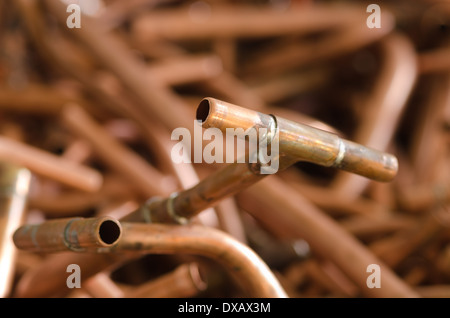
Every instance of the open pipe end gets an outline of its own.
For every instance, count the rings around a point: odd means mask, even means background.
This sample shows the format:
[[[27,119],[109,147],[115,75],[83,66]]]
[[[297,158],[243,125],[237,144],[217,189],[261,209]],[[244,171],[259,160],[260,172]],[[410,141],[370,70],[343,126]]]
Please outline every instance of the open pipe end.
[[[101,242],[104,246],[111,246],[118,242],[122,234],[122,228],[119,222],[113,219],[105,219],[105,220],[101,222],[98,230],[99,238]]]
[[[206,98],[202,100],[199,105],[196,112],[196,120],[200,121],[202,124],[205,123],[210,113],[211,107],[210,100],[207,98]]]

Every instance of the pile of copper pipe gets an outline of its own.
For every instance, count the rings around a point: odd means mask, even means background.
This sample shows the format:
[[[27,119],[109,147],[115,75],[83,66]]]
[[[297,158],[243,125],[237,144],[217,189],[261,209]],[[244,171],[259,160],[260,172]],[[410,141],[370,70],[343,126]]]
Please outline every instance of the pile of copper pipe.
[[[2,205],[0,212],[0,297],[183,297],[449,297],[450,285],[450,133],[449,7],[447,1],[410,1],[353,3],[349,1],[208,1],[95,0],[72,3],[81,4],[81,28],[68,28],[68,0],[17,0],[10,4],[0,1],[0,171]],[[280,151],[279,169],[275,175],[257,173],[261,163],[239,163],[235,152],[232,163],[174,162],[172,150],[182,140],[171,137],[176,128],[186,128],[192,136],[207,129],[247,128],[266,129],[270,137],[279,131]],[[368,28],[368,4],[380,4],[381,28]],[[80,265],[82,288],[68,288],[69,264]],[[381,288],[370,288],[368,267],[379,264]],[[227,159],[227,139],[215,150],[215,158]],[[196,141],[191,139],[189,151],[193,161]],[[204,151],[213,140],[200,141]]]

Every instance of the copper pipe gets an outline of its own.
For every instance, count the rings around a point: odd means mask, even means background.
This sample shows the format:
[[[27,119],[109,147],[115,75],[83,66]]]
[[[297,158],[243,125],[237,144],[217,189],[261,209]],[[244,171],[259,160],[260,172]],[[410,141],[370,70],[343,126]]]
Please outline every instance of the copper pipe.
[[[78,264],[82,271],[82,279],[85,280],[106,269],[113,264],[117,264],[125,258],[107,253],[103,254],[83,253],[75,253],[71,251],[48,255],[41,263],[29,270],[20,278],[15,291],[14,297],[23,298],[32,298],[53,297],[56,295],[64,295],[70,292],[66,284],[67,274],[66,269],[69,264]]]
[[[5,121],[1,123],[0,134],[6,137],[7,138],[18,141],[24,141],[25,139],[25,132],[21,126],[17,123],[14,123],[9,121]]]
[[[12,89],[0,88],[0,108],[3,111],[18,112],[33,114],[43,114],[54,115],[58,113],[65,102],[71,101],[71,99],[66,97],[59,93],[55,89],[33,84],[34,85],[29,85],[23,89]]]
[[[289,118],[294,121],[312,126],[316,128],[339,134],[339,133],[336,129],[325,123],[292,110],[278,107],[272,107],[268,106],[258,92],[253,89],[247,87],[247,85],[229,72],[222,72],[221,74],[213,79],[202,83],[217,94],[224,97],[228,100],[235,104],[244,105],[248,108],[256,111],[268,113],[278,116]],[[297,84],[295,88],[296,93],[299,93],[299,88]],[[267,88],[263,88],[266,92],[267,92]]]
[[[442,249],[437,257],[436,263],[435,264],[435,268],[439,271],[443,273],[446,277],[450,277],[450,245],[447,243]]]
[[[245,105],[249,108],[254,110],[263,111],[264,103],[263,99],[248,88],[246,84],[240,80],[235,76],[232,73],[224,71],[219,75],[214,78],[207,81],[200,83],[220,96],[236,104]]]
[[[213,206],[221,200],[236,193],[254,183],[265,176],[259,175],[253,173],[246,164],[232,164],[216,172],[208,178],[204,179],[194,186],[178,193],[174,193],[168,198],[163,199],[155,198],[144,204],[136,211],[125,217],[124,220],[128,222],[150,222],[173,223],[187,223],[189,218],[193,217],[202,211]]]
[[[187,226],[131,223],[122,222],[123,232],[122,237],[117,245],[110,250],[114,252],[129,252],[162,254],[183,253],[206,256],[224,265],[237,280],[237,281],[247,293],[249,297],[273,298],[286,297],[286,294],[269,268],[252,250],[223,232],[207,227],[191,225]]]
[[[219,56],[221,60],[223,65],[223,69],[229,72],[236,72],[237,52],[237,44],[235,40],[231,38],[220,38],[213,41],[212,45],[213,47],[213,51]]]
[[[222,71],[222,63],[219,57],[212,55],[200,55],[196,56],[182,56],[164,60],[159,62],[150,64],[147,71],[151,78],[156,78],[166,85],[177,85],[208,80],[218,76]]]
[[[197,173],[192,163],[187,163],[183,162],[179,163],[174,163],[171,158],[170,155],[173,144],[172,142],[168,143],[161,141],[170,139],[163,130],[160,129],[153,132],[157,135],[160,135],[159,141],[157,143],[160,149],[159,153],[164,153],[171,167],[172,172],[177,178],[179,183],[183,189],[186,189],[195,186],[199,182],[199,178]],[[218,227],[219,225],[217,214],[216,210],[212,208],[207,208],[200,213],[193,222],[198,222],[201,224],[213,227]]]
[[[329,280],[334,282],[338,289],[342,291],[342,294],[348,297],[356,297],[359,295],[358,288],[335,264],[329,261],[324,261],[319,263],[321,269],[328,278]]]
[[[400,206],[404,209],[408,211],[424,211],[431,208],[434,204],[439,203],[445,203],[450,201],[450,187],[443,182],[429,185],[430,184],[425,184],[414,186],[405,187],[398,190],[398,199]]]
[[[133,288],[124,294],[126,298],[182,298],[193,297],[207,288],[207,283],[198,263],[190,263],[188,264],[183,264],[179,266],[174,270],[155,279]]]
[[[252,215],[259,220],[265,220],[267,225],[276,223],[287,231],[297,233],[297,237],[303,237],[311,246],[311,250],[336,264],[360,289],[364,295],[372,297],[417,297],[416,293],[408,286],[386,265],[365,246],[353,236],[351,235],[336,222],[311,203],[299,193],[279,180],[278,176],[271,176],[270,179],[265,179],[246,189],[244,193],[257,199],[269,209],[253,211]],[[384,288],[368,289],[366,283],[366,269],[369,264],[379,264],[382,272],[381,283]]]
[[[124,180],[115,176],[105,176],[105,181],[99,191],[91,193],[88,193],[76,191],[65,191],[54,194],[50,194],[44,190],[40,189],[36,186],[36,190],[28,199],[28,206],[33,209],[39,209],[48,217],[62,217],[79,216],[100,205],[111,200],[116,199],[123,200],[129,198],[137,198],[136,194],[130,189],[123,186]]]
[[[84,253],[62,252],[60,253],[47,255],[43,261],[30,268],[20,279],[17,285],[15,297],[45,297],[64,296],[70,291],[66,285],[66,280],[67,276],[66,271],[68,264],[78,264],[82,271],[82,279],[86,280],[102,271],[111,272],[123,264],[137,257],[133,255],[118,255],[107,253]],[[118,210],[111,211],[107,214],[115,218],[122,216],[122,207],[129,211],[129,208],[121,206]]]
[[[422,296],[420,297],[429,298],[450,298],[450,285],[426,285],[424,286],[420,286],[416,288],[416,291]]]
[[[264,217],[273,214],[273,210],[269,206],[263,202],[260,201],[258,197],[250,195],[245,191],[241,191],[240,193],[236,194],[237,202],[241,209],[245,212],[253,217],[268,233],[272,235],[276,238],[283,241],[294,241],[299,239],[299,236],[296,230],[285,226],[283,223],[277,221],[275,222],[273,218],[269,217]],[[263,216],[263,217],[254,217],[254,213],[258,213]],[[305,253],[303,254],[308,254],[308,252],[305,248]],[[310,246],[306,244],[306,249]]]
[[[411,286],[417,286],[422,283],[426,280],[429,274],[430,270],[424,266],[418,265],[416,265],[406,273],[403,277],[404,281]],[[419,293],[422,298],[423,296],[419,291]],[[416,290],[417,292],[417,288],[415,288]]]
[[[179,127],[191,127],[192,123],[189,119],[188,111],[184,102],[167,87],[156,78],[151,77],[144,71],[147,65],[131,53],[126,46],[110,33],[102,32],[101,28],[95,20],[83,15],[83,21],[84,27],[76,30],[72,29],[66,30],[83,44],[95,58],[117,76],[124,85],[140,102],[141,110],[149,117],[156,116],[167,128],[172,129]],[[67,18],[66,7],[61,3],[52,0],[48,0],[44,2],[49,11],[53,13],[60,23],[65,27]]]
[[[169,187],[164,188],[162,182],[165,177],[157,170],[136,154],[124,146],[113,138],[84,111],[79,107],[75,105],[71,105],[65,107],[62,113],[62,121],[73,131],[85,139],[92,145],[93,149],[107,164],[134,184],[139,191],[145,196],[160,195],[169,193],[175,189],[166,183]]]
[[[99,76],[97,81],[93,81],[92,85],[88,84],[85,85],[95,86],[97,83],[97,88],[102,92],[101,95],[102,102],[110,106],[113,104],[115,109],[120,109],[124,117],[128,117],[131,121],[135,123],[138,131],[142,136],[148,147],[154,153],[158,168],[163,172],[173,172],[171,165],[170,155],[167,151],[168,146],[165,141],[170,140],[170,136],[163,125],[153,117],[151,118],[147,116],[138,108],[134,99],[128,95],[118,81],[119,80],[110,74],[105,76]]]
[[[285,74],[281,77],[259,78],[255,79],[248,82],[249,88],[253,93],[261,98],[265,103],[277,103],[284,99],[292,97],[300,94],[309,92],[325,84],[330,75],[328,70],[319,68],[311,71],[305,71],[299,74],[297,72]],[[248,105],[243,103],[238,103],[242,105]]]
[[[239,211],[239,209],[233,197],[228,197],[219,202],[215,208],[217,215],[220,227],[222,229],[229,234],[239,241],[245,244],[247,243],[246,235],[243,223]]]
[[[91,76],[93,70],[86,67],[86,65],[78,63],[71,55],[60,55],[60,42],[66,40],[55,33],[50,42],[45,35],[49,32],[45,27],[45,22],[39,11],[40,10],[35,1],[26,2],[21,0],[14,3],[18,8],[30,36],[42,57],[47,61],[50,66],[65,70],[69,74],[82,83],[85,89],[104,107],[116,114],[131,118],[137,122],[142,127],[146,127],[148,124],[140,111],[130,102],[125,103],[123,99],[119,99],[108,91],[98,82],[96,78]],[[66,50],[70,52],[77,47],[73,45]],[[143,132],[148,132],[144,128]]]
[[[146,9],[151,9],[161,3],[166,3],[171,1],[163,0],[131,0],[124,2],[120,1],[109,4],[102,10],[98,14],[97,19],[100,21],[103,28],[109,30],[118,27],[127,21],[135,15],[141,13],[141,10]]]
[[[329,214],[360,215],[384,215],[390,212],[388,208],[373,200],[361,197],[351,201],[346,198],[341,196],[332,189],[310,184],[309,185],[307,180],[301,177],[298,171],[294,169],[291,169],[280,173],[280,176],[290,184],[295,189],[300,193],[302,193],[309,200],[320,208],[326,210]]]
[[[272,46],[266,50],[261,50],[262,55],[254,57],[249,63],[245,65],[244,72],[252,75],[261,73],[273,75],[296,68],[314,65],[319,63],[325,61],[358,51],[382,39],[394,29],[395,23],[395,19],[391,13],[383,9],[381,16],[383,27],[378,29],[371,29],[364,27],[366,17],[363,15],[355,15],[363,18],[343,22],[328,35],[323,36],[323,40],[301,41],[297,43],[280,44],[279,46]]]
[[[43,256],[38,254],[33,253],[29,253],[25,251],[17,250],[17,254],[15,262],[15,275],[18,277],[22,277],[26,272],[31,270],[31,269],[41,265],[43,260]],[[12,233],[11,236],[9,237],[12,237]]]
[[[406,257],[426,246],[439,237],[450,224],[446,216],[447,212],[445,207],[441,206],[441,207],[436,208],[429,214],[422,218],[420,222],[413,227],[404,232],[397,233],[392,237],[388,237],[382,240],[378,240],[370,245],[371,250],[382,259],[387,264],[393,268],[397,267]]]
[[[69,250],[78,252],[82,252],[90,250],[100,250],[104,248],[110,247],[117,243],[122,234],[121,224],[113,218],[104,216],[96,218],[67,218],[51,220],[35,225],[25,225],[20,227],[14,232],[13,239],[17,248],[29,251],[46,252],[55,252]]]
[[[86,290],[92,297],[99,298],[123,298],[124,294],[123,290],[110,278],[108,274],[104,272],[101,272],[90,278],[82,284],[82,288]]]
[[[403,35],[394,33],[384,39],[380,43],[384,58],[382,69],[372,93],[368,98],[367,103],[364,107],[366,110],[353,139],[357,142],[383,151],[387,150],[395,132],[401,115],[407,104],[408,99],[415,84],[417,73],[417,69],[415,61],[415,52],[413,47],[409,40]],[[340,173],[333,181],[332,187],[338,194],[351,200],[359,196],[369,183],[369,180],[345,173]]]
[[[340,224],[342,227],[360,239],[367,239],[374,236],[381,235],[385,235],[406,230],[416,225],[416,219],[407,216],[397,215],[386,215],[384,216],[373,217],[367,216],[355,216],[343,220]]]
[[[445,47],[443,48],[439,48],[432,51],[420,53],[418,57],[418,62],[419,72],[422,74],[433,73],[438,72],[442,72],[442,73],[450,71],[450,59],[448,58],[450,55],[450,48]]]
[[[81,298],[85,299],[92,298],[92,296],[86,291],[82,289],[76,289],[67,295],[67,298]]]
[[[17,227],[22,223],[25,211],[27,198],[31,177],[31,173],[26,169],[12,165],[2,163],[0,166],[0,274],[0,298],[8,297],[10,293],[14,276],[14,269],[16,257],[16,251],[11,237]]]
[[[140,42],[155,40],[161,38],[169,40],[237,38],[253,38],[295,34],[303,34],[313,31],[331,29],[339,25],[353,21],[357,18],[363,9],[355,6],[336,7],[332,10],[324,6],[315,5],[307,9],[292,8],[281,12],[276,10],[264,8],[257,10],[249,10],[242,6],[237,11],[235,7],[221,7],[211,10],[211,13],[198,20],[189,13],[187,9],[172,10],[164,12],[160,11],[143,15],[134,21],[131,31]]]
[[[91,156],[92,155],[92,151],[91,147],[86,141],[79,139],[71,142],[66,148],[62,156],[63,157],[72,161],[79,163],[83,163],[87,161]]]
[[[86,191],[96,191],[101,187],[102,181],[102,175],[93,169],[70,161],[29,145],[0,136],[0,158],[5,161],[14,163],[25,167],[35,173],[73,187]]]
[[[294,240],[288,239],[282,239],[266,230],[264,224],[249,224],[251,223],[255,223],[255,220],[247,218],[246,227],[249,244],[248,244],[266,263],[270,268],[279,269],[296,260],[307,258],[310,252],[308,243],[301,239]],[[269,230],[273,230],[270,227]]]
[[[135,210],[139,207],[139,205],[136,201],[130,200],[126,201],[113,202],[103,206],[97,211],[97,215],[100,216],[104,216],[102,215],[113,217],[117,219],[119,219]]]
[[[356,297],[358,293],[358,289],[353,286],[346,281],[343,285],[341,280],[336,281],[336,273],[329,273],[325,267],[319,262],[316,261],[306,262],[306,274],[312,278],[319,285],[327,290],[329,294],[334,295],[338,297]]]
[[[202,121],[203,128],[214,127],[226,132],[226,128],[240,128],[245,130],[251,128],[270,128],[279,132],[280,152],[281,159],[279,165],[281,171],[295,162],[301,160],[310,161],[318,164],[340,168],[382,181],[387,181],[393,178],[397,171],[397,160],[394,156],[376,151],[346,140],[327,132],[280,118],[270,116],[211,98],[206,98],[200,104],[197,110],[197,119]],[[212,206],[225,197],[230,196],[258,181],[267,175],[261,174],[257,164],[246,164],[234,163],[216,172],[193,187],[178,193],[173,193],[169,198],[163,199],[154,198],[139,209],[125,218],[126,221],[184,223],[204,209]]]
[[[279,133],[279,140],[280,153],[301,161],[307,161],[329,167],[335,167],[379,181],[390,181],[395,177],[398,167],[397,159],[391,155],[367,148],[350,141],[342,139],[335,135],[327,132],[281,118],[276,116],[276,128]],[[272,116],[264,114],[211,98],[204,98],[197,109],[197,120],[201,120],[203,128],[215,127],[226,133],[226,128],[240,128],[246,130],[250,128],[257,129],[264,128],[269,129],[272,121],[274,120]]]
[[[103,43],[105,39],[105,35],[99,34],[100,30],[93,30],[91,25],[89,34],[81,35],[81,40],[94,50],[96,56],[100,56],[100,60],[112,67],[113,71],[118,73],[120,78],[125,80],[125,84],[141,98],[145,104],[154,107],[159,114],[165,124],[170,126],[176,122],[174,114],[178,115],[180,119],[179,124],[189,118],[183,114],[179,106],[176,110],[174,105],[182,106],[176,96],[167,91],[167,92],[159,86],[155,88],[153,93],[150,93],[151,89],[148,85],[154,81],[147,76],[139,76],[141,70],[145,67],[127,52],[117,40],[106,36],[106,43],[99,45],[99,43]],[[114,105],[114,110],[124,111],[142,126],[147,135],[153,136],[151,131],[148,130],[148,123],[143,116],[138,113],[139,111],[123,103],[118,105],[117,101],[111,98],[101,90],[93,92],[102,98],[107,100],[107,105]],[[72,63],[65,63],[58,55],[51,44],[46,41],[42,44],[33,27],[33,22],[29,22],[30,33],[33,35],[39,46],[44,46],[44,51],[50,51],[57,61],[66,67]],[[22,3],[18,3],[23,15],[27,17],[27,21],[33,21],[39,25],[39,19],[30,9],[28,4]],[[87,88],[99,86],[81,73],[76,69],[70,69],[68,70],[83,82],[87,84]],[[65,11],[55,7],[58,17],[65,21]],[[159,105],[165,105],[166,109],[161,114]],[[104,50],[107,46],[114,49]],[[125,67],[116,68],[121,64]],[[95,32],[93,38],[91,32]],[[162,92],[158,95],[154,92]],[[172,108],[172,111],[165,111]]]
[[[430,91],[429,95],[424,106],[419,114],[421,119],[416,128],[412,137],[414,141],[411,151],[412,161],[416,177],[415,183],[422,183],[426,186],[430,183],[440,182],[435,178],[439,178],[442,174],[439,163],[441,161],[447,162],[445,156],[445,131],[443,128],[446,108],[450,106],[450,75],[446,74],[433,79],[434,84]]]

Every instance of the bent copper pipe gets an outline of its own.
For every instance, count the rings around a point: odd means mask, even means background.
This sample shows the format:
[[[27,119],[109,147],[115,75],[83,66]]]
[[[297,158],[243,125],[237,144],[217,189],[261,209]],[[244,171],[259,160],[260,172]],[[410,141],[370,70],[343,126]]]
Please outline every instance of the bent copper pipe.
[[[339,168],[381,181],[389,181],[395,176],[398,166],[397,160],[394,156],[374,150],[340,138],[336,135],[304,125],[289,121],[282,118],[264,114],[211,98],[206,98],[200,104],[197,110],[197,119],[201,121],[204,128],[212,127],[217,128],[225,132],[227,128],[240,128],[245,130],[252,128],[270,130],[269,134],[279,133],[279,144],[280,152],[279,170],[283,170],[292,164],[300,160],[309,161],[317,164]],[[193,217],[201,211],[212,206],[225,197],[230,196],[248,187],[266,176],[261,173],[259,163],[249,164],[234,163],[225,167],[206,178],[193,187],[178,193],[174,192],[166,199],[153,198],[146,203],[138,210],[125,217],[124,221],[174,223],[187,223],[189,218]]]
[[[227,268],[250,297],[272,298],[287,297],[285,292],[267,265],[249,248],[224,232],[208,227],[192,225],[184,226],[172,225],[127,223],[122,223],[123,234],[118,244],[110,249],[111,252],[129,252],[162,254],[185,253],[208,257],[218,262]]]
[[[16,258],[16,251],[11,237],[15,230],[22,222],[25,210],[27,197],[31,178],[31,174],[27,169],[8,164],[1,164],[0,167],[0,274],[0,298],[7,297],[10,293],[14,275],[14,265]]]
[[[13,240],[16,247],[23,250],[41,252],[56,252],[68,250],[79,252],[83,252],[91,250],[95,251],[99,251],[103,248],[110,247],[117,243],[121,236],[122,232],[120,223],[113,218],[105,216],[96,218],[67,218],[51,220],[35,225],[25,225],[18,228],[14,233]]]

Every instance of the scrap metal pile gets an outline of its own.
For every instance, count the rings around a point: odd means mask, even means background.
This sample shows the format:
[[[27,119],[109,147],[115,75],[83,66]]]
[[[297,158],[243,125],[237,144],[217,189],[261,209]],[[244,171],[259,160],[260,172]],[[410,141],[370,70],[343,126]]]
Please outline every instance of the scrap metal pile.
[[[72,1],[0,0],[0,296],[5,297],[393,297],[450,297],[450,2],[437,0],[372,2],[285,0],[214,1],[138,0],[100,0]],[[265,163],[259,151],[252,162],[251,141],[246,144],[245,162],[240,161],[238,138],[219,139],[230,129],[253,129],[265,138],[257,143],[270,149],[276,169],[262,174]]]

